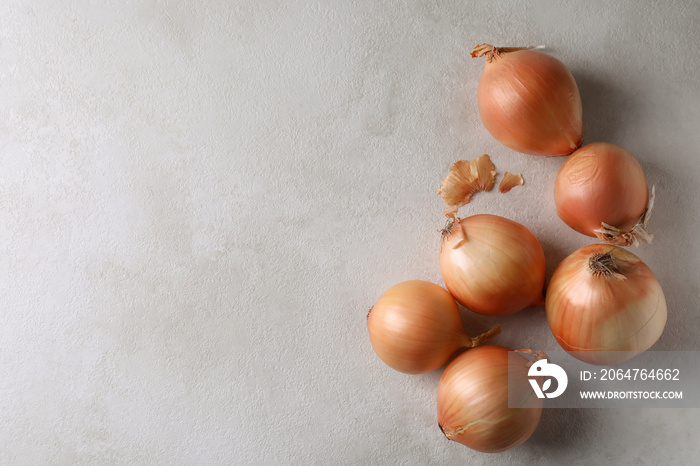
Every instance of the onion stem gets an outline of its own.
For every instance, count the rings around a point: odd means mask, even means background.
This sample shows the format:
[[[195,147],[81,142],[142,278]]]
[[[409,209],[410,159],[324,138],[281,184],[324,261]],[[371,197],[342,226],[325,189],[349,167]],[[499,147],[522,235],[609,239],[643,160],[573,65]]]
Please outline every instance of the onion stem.
[[[490,44],[479,44],[472,49],[471,55],[474,59],[482,56],[486,56],[486,61],[489,62],[495,57],[497,57],[501,53],[506,53],[524,50],[539,49],[543,49],[544,45],[535,46],[513,47],[496,47]]]
[[[470,345],[467,347],[473,348],[479,346],[483,344],[487,341],[495,336],[499,335],[501,332],[501,328],[500,324],[496,324],[493,328],[482,334],[475,337],[470,337]]]

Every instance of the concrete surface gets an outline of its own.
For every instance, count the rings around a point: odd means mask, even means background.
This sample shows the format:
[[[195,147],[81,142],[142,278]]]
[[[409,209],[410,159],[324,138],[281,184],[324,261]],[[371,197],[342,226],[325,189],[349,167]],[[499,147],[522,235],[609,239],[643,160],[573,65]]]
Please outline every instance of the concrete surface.
[[[546,1],[314,1],[28,1],[6,0],[0,7],[0,440],[0,464],[633,464],[686,463],[700,454],[697,410],[547,410],[535,435],[519,449],[496,455],[481,454],[445,440],[436,425],[435,396],[440,370],[419,377],[400,374],[383,365],[371,349],[365,324],[367,310],[387,287],[405,279],[441,281],[437,258],[442,202],[435,191],[453,161],[489,153],[499,171],[522,172],[526,183],[507,194],[478,195],[461,213],[489,212],[509,217],[531,228],[546,249],[548,277],[562,257],[593,240],[571,231],[556,216],[551,191],[562,158],[536,158],[512,152],[492,139],[479,120],[475,92],[484,61],[467,58],[472,47],[481,42],[508,45],[541,45],[570,67],[581,88],[586,142],[612,141],[635,153],[657,191],[656,210],[649,225],[656,242],[633,250],[655,271],[667,294],[670,321],[655,349],[699,350],[700,302],[698,228],[700,117],[700,5],[691,1],[568,2],[565,8]],[[498,320],[505,330],[496,343],[521,347],[557,348],[541,307]],[[463,311],[467,328],[483,331],[496,321]]]

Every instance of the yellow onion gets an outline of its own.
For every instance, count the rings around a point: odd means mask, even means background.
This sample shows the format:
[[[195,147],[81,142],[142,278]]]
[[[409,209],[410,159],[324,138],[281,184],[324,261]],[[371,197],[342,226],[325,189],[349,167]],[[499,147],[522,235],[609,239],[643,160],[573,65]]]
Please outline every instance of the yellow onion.
[[[560,61],[548,54],[520,47],[497,47],[487,44],[480,44],[470,53],[474,57],[485,56],[485,67],[478,86],[478,104],[480,117],[486,128],[499,142],[516,151],[533,155],[567,155],[577,149],[583,141],[582,108],[578,87],[569,69]]]
[[[457,303],[445,289],[433,283],[420,280],[413,280],[400,283],[387,290],[370,310],[367,316],[367,322],[371,344],[377,355],[389,366],[399,371],[413,374],[429,372],[445,364],[452,355],[460,348],[477,346],[501,331],[499,325],[487,332],[471,339],[465,332]]]
[[[593,364],[608,365],[625,361],[650,348],[661,337],[667,318],[666,302],[660,283],[649,268],[636,256],[627,250],[610,245],[594,244],[579,249],[562,261],[555,271],[548,287],[546,299],[546,312],[549,325],[556,339],[564,349],[580,360]]]
[[[554,197],[558,215],[565,223],[575,230],[585,235],[598,238],[611,244],[625,246],[641,241],[650,242],[653,237],[646,232],[646,223],[652,207],[646,177],[642,168],[632,154],[620,146],[610,143],[594,143],[583,146],[566,159],[559,171],[555,180]]]
[[[494,345],[485,345],[458,355],[445,369],[439,381],[437,393],[437,409],[439,426],[446,438],[463,444],[475,450],[490,453],[500,452],[514,448],[526,441],[536,429],[542,415],[543,401],[535,395],[528,381],[529,360],[520,355],[509,358],[510,349]],[[516,407],[509,408],[509,389],[511,405]]]
[[[487,214],[480,214],[459,220],[451,221],[443,232],[440,254],[440,266],[443,278],[447,288],[454,298],[464,306],[477,313],[488,315],[504,315],[516,312],[526,307],[542,305],[544,301],[542,293],[545,277],[545,262],[544,253],[540,244],[533,234],[524,226],[514,221],[499,216]]]

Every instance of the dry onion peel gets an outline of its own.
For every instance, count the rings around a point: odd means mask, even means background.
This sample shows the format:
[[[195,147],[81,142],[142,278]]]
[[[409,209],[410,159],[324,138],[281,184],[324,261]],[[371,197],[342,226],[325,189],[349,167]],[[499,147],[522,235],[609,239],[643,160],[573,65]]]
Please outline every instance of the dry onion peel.
[[[524,180],[521,174],[513,174],[507,171],[506,171],[503,176],[499,185],[498,189],[500,193],[506,193],[514,187],[524,185]]]
[[[536,397],[528,381],[528,371],[533,362],[521,354],[515,358],[508,356],[514,351],[501,346],[485,345],[458,355],[446,368],[438,382],[437,401],[438,425],[446,438],[463,444],[477,451],[492,453],[505,451],[516,447],[528,439],[536,429],[542,414],[543,400]],[[509,390],[511,400],[521,400],[516,408],[509,408]],[[528,352],[537,355],[541,354],[526,350],[519,350],[515,353]]]
[[[444,212],[446,216],[453,217],[457,214],[457,209],[465,204],[469,203],[474,193],[481,191],[489,191],[493,188],[495,181],[495,167],[487,153],[471,161],[461,160],[454,163],[450,168],[447,177],[443,179],[437,192],[448,206]]]
[[[562,62],[548,54],[532,50],[533,47],[497,47],[487,44],[478,44],[472,52],[472,57],[485,57],[485,67],[479,82],[477,97],[480,117],[485,126],[495,139],[515,151],[533,155],[568,155],[578,148],[583,142],[582,107],[579,90],[572,74]]]
[[[399,371],[413,374],[429,372],[443,365],[461,348],[471,348],[479,346],[500,333],[500,325],[496,325],[490,330],[475,337],[468,336],[464,329],[459,309],[454,299],[445,289],[433,283],[420,280],[413,280],[400,283],[392,287],[383,294],[367,315],[367,323],[371,344],[376,354],[389,366]]]
[[[667,306],[662,288],[652,271],[635,255],[625,249],[611,245],[595,244],[580,248],[562,261],[554,272],[548,287],[546,299],[546,312],[550,329],[561,346],[575,357],[588,363],[608,365],[622,362],[651,347],[663,333],[667,317]]]

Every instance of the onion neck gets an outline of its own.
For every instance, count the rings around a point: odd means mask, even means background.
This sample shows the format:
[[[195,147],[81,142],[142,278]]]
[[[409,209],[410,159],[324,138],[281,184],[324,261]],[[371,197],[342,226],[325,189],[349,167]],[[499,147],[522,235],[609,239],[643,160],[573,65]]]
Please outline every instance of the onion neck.
[[[612,253],[614,249],[607,252],[595,254],[589,258],[588,265],[589,269],[594,276],[601,276],[605,278],[609,278],[612,277],[618,280],[627,280],[614,256]]]
[[[466,233],[463,228],[459,217],[449,218],[445,227],[441,232],[442,242],[446,241],[450,235],[455,234],[460,234],[460,240],[455,243],[452,247],[452,249],[456,249],[466,242],[467,238]],[[442,250],[442,243],[441,247]]]
[[[537,350],[537,351],[527,348],[523,349],[519,349],[514,351],[519,353],[526,357],[530,359],[530,365],[531,365],[540,360],[545,359],[549,362],[549,358],[546,353],[542,350]]]
[[[501,333],[501,328],[500,324],[496,324],[495,326],[486,332],[479,335],[475,337],[466,336],[464,347],[469,348],[473,348],[482,345],[492,338],[496,336]]]
[[[499,58],[500,54],[524,50],[543,48],[543,46],[512,47],[496,47],[490,44],[477,44],[471,52],[471,56],[475,58],[485,56],[486,63],[490,63],[495,58]]]
[[[629,231],[625,231],[602,221],[601,228],[594,230],[595,235],[600,239],[611,245],[620,246],[628,246],[633,245],[638,246],[645,243],[651,244],[654,236],[647,231],[647,225],[653,210],[655,197],[655,186],[652,186],[651,194],[646,208],[637,222]]]
[[[452,217],[447,220],[445,227],[441,230],[441,236],[444,241],[446,238],[452,231],[455,227],[455,223],[458,223],[455,218],[456,217]]]

